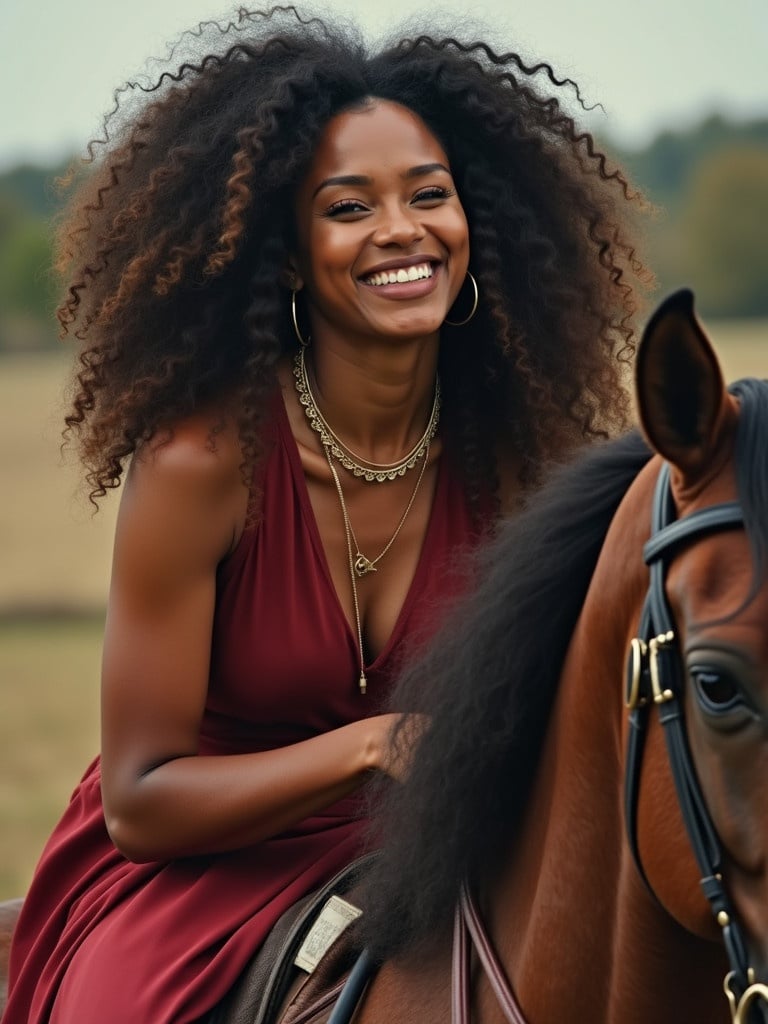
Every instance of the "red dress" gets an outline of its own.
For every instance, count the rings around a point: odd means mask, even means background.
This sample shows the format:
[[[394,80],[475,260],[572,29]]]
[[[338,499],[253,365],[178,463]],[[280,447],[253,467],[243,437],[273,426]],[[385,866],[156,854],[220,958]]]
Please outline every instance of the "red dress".
[[[98,758],[89,768],[45,848],[20,917],[11,954],[9,1000],[2,1024],[181,1024],[198,1020],[224,996],[281,913],[294,901],[323,883],[362,851],[366,825],[364,797],[357,792],[276,837],[233,852],[148,864],[132,864],[115,849],[105,829],[100,793],[100,766]],[[367,670],[368,694],[358,693],[358,645],[334,590],[285,409],[280,400],[276,404],[274,442],[263,469],[263,516],[259,525],[245,533],[235,553],[219,568],[208,702],[201,730],[200,753],[221,754],[265,750],[296,742],[376,712],[386,696],[407,638],[430,628],[429,611],[450,585],[452,556],[476,538],[461,488],[443,456],[431,515],[416,573],[389,642]]]

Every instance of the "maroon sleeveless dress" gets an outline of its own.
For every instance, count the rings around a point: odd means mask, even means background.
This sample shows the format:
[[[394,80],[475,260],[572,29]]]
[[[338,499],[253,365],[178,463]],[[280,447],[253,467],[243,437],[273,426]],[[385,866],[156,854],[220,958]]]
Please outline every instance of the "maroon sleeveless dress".
[[[282,912],[363,852],[366,828],[364,795],[359,791],[275,837],[238,851],[149,864],[133,864],[116,850],[106,832],[100,795],[100,766],[98,758],[90,766],[44,850],[18,923],[11,954],[9,1000],[2,1024],[179,1024],[197,1021],[225,995]],[[201,730],[200,753],[221,754],[266,750],[290,744],[377,712],[386,697],[409,637],[427,635],[446,591],[456,586],[453,573],[457,552],[477,539],[459,481],[442,455],[432,512],[415,576],[389,642],[367,670],[368,694],[359,694],[357,642],[334,590],[283,402],[276,401],[273,434],[263,472],[263,517],[257,526],[245,532],[235,552],[220,566],[207,706]]]

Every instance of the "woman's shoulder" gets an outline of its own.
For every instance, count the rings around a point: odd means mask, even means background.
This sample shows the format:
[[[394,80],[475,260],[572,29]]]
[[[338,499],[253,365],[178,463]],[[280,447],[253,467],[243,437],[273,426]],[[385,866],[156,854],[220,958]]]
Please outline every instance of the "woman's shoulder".
[[[203,486],[224,485],[238,474],[244,458],[236,418],[219,405],[207,407],[165,426],[138,448],[132,464],[141,467],[143,472],[176,478]]]
[[[151,519],[156,529],[184,522],[186,531],[192,531],[199,523],[199,532],[208,536],[220,556],[225,556],[242,533],[247,518],[250,490],[243,471],[244,457],[237,420],[221,406],[209,406],[170,424],[143,443],[137,450],[130,465],[121,506],[121,519],[126,513],[146,522]]]

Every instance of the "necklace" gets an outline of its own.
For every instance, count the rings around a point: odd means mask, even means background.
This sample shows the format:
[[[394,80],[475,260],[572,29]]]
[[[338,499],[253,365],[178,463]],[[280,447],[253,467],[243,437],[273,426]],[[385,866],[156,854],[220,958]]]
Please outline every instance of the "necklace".
[[[385,546],[376,557],[371,560],[362,554],[349,518],[339,482],[340,499],[345,518],[349,525],[349,530],[355,550],[354,567],[356,573],[359,578],[365,577],[368,573],[377,571],[376,566],[393,544],[399,533],[411,509],[420,485],[428,460],[430,445],[428,441],[421,467],[416,482],[404,511],[396,527],[394,532]]]
[[[365,661],[356,577],[363,577],[370,572],[376,572],[376,564],[387,552],[398,535],[413,504],[427,464],[429,451],[429,442],[427,442],[423,463],[414,488],[404,512],[390,540],[376,558],[369,560],[361,553],[353,531],[340,480],[329,449],[324,443],[323,448],[333,477],[340,503],[344,524],[347,553],[360,661],[359,689],[361,694],[367,693],[367,678],[365,672]]]
[[[424,456],[437,431],[439,420],[441,397],[439,378],[435,379],[435,391],[431,412],[424,432],[414,447],[403,458],[391,463],[375,463],[352,452],[336,434],[320,412],[312,390],[307,372],[303,348],[294,357],[293,371],[297,393],[310,425],[319,435],[325,450],[330,452],[342,466],[355,476],[370,482],[382,483],[403,475],[415,466],[417,461]]]

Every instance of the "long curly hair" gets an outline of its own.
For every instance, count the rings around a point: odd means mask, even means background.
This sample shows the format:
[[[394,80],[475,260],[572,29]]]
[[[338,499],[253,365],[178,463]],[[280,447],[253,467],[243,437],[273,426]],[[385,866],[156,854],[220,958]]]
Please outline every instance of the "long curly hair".
[[[639,294],[650,279],[630,238],[641,199],[564,109],[561,93],[581,101],[575,82],[558,78],[548,63],[528,64],[514,52],[496,52],[486,42],[412,33],[372,49],[352,28],[309,17],[291,6],[238,14],[230,24],[203,23],[183,38],[196,53],[149,84],[130,83],[117,93],[116,109],[105,120],[103,138],[89,144],[76,191],[58,229],[57,264],[68,282],[57,315],[64,335],[73,334],[81,346],[65,436],[76,439],[94,501],[119,484],[127,461],[140,445],[207,403],[223,399],[238,425],[246,477],[262,453],[260,434],[280,355],[294,349],[287,290],[281,280],[293,235],[293,198],[329,118],[374,97],[398,102],[418,114],[446,150],[470,227],[471,265],[482,295],[477,315],[465,327],[443,327],[440,355],[444,416],[471,497],[494,490],[499,442],[517,455],[523,482],[535,481],[543,465],[583,439],[605,435],[624,425],[629,415],[622,364],[631,359]]]

